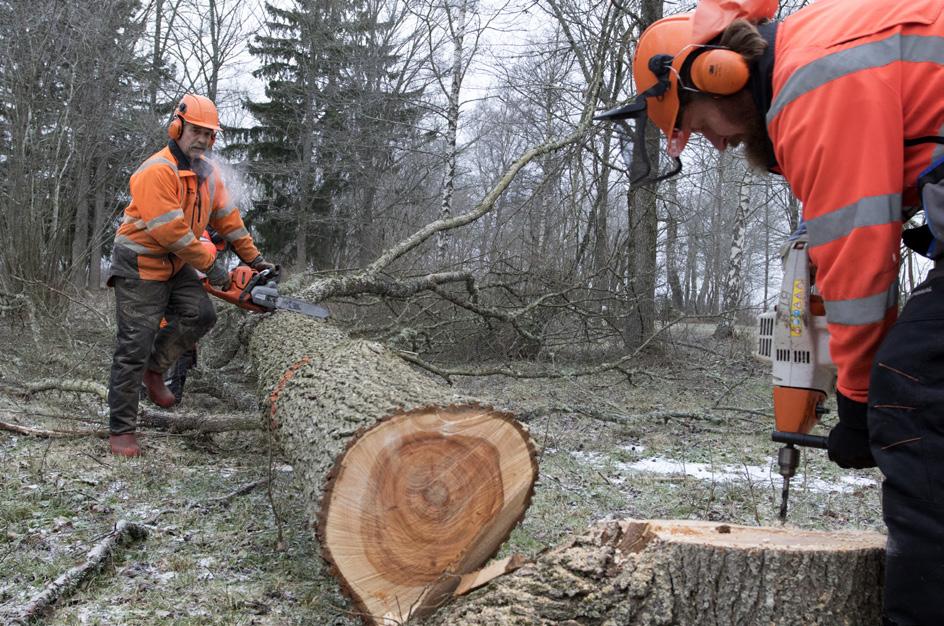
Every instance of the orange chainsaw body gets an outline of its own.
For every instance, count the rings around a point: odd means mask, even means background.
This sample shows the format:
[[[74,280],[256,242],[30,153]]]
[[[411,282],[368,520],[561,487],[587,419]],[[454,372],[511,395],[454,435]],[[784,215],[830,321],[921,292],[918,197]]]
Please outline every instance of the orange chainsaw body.
[[[205,290],[212,295],[247,310],[255,312],[267,312],[267,310],[253,302],[251,296],[251,288],[258,272],[247,265],[239,265],[230,272],[231,283],[229,289],[222,291],[212,286],[206,278],[203,279],[203,285]]]

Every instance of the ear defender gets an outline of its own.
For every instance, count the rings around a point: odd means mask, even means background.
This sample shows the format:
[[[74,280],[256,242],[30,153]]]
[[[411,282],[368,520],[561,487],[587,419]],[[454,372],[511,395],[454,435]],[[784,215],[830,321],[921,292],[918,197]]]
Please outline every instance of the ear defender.
[[[700,54],[692,62],[690,70],[691,81],[698,90],[717,95],[730,95],[739,91],[745,87],[748,81],[750,72],[747,63],[739,53],[727,49],[711,48]]]
[[[167,129],[167,133],[169,138],[174,140],[181,139],[183,132],[183,124],[181,118],[175,115],[174,119],[170,123]]]

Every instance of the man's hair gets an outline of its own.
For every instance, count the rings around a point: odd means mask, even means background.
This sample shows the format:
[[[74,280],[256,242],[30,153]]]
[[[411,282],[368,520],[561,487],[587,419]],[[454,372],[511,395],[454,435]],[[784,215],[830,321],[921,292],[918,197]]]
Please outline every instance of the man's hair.
[[[764,53],[768,44],[758,30],[755,24],[743,19],[737,19],[723,31],[718,41],[719,45],[723,46],[741,54],[749,64]]]

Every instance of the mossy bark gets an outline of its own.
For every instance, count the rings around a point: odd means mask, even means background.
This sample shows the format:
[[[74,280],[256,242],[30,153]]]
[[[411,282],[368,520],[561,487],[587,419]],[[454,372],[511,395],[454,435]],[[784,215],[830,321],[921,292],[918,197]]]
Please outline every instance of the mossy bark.
[[[274,431],[282,451],[291,461],[306,501],[310,520],[315,523],[329,473],[356,433],[374,425],[385,416],[433,405],[447,406],[470,401],[413,369],[401,359],[376,342],[352,338],[335,326],[289,313],[272,315],[257,325],[250,339],[250,354],[257,376],[261,396],[267,399],[265,413],[275,425]]]
[[[509,414],[458,395],[432,377],[417,371],[379,343],[351,338],[332,325],[291,314],[276,314],[258,324],[250,340],[250,352],[263,396],[268,398],[266,421],[292,465],[305,502],[307,515],[323,554],[356,608],[368,623],[398,622],[433,609],[458,584],[460,576],[481,566],[497,550],[527,509],[537,474],[536,455],[529,433]]]

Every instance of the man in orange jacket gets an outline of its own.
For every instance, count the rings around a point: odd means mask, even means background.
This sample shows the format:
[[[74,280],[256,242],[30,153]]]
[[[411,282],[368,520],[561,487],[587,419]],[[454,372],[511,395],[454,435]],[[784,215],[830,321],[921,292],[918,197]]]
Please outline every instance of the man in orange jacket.
[[[838,369],[838,423],[829,434],[829,458],[844,467],[880,467],[883,473],[883,511],[887,529],[885,612],[887,624],[944,624],[944,606],[936,596],[944,586],[944,260],[944,100],[944,4],[937,0],[821,0],[776,23],[777,0],[701,0],[694,12],[667,17],[653,24],[639,39],[633,69],[638,95],[634,102],[598,117],[613,119],[648,116],[666,135],[669,155],[678,158],[692,132],[701,134],[719,150],[743,144],[750,163],[784,175],[801,202],[818,287],[825,301],[830,333],[830,354]],[[905,244],[937,261],[925,282],[914,290],[899,319],[897,297],[902,224],[923,208],[926,226],[905,231]]]
[[[241,260],[258,270],[275,268],[258,252],[237,208],[232,203],[217,167],[204,156],[210,151],[220,128],[216,106],[206,97],[188,94],[181,99],[168,130],[169,144],[146,160],[130,178],[131,199],[115,238],[108,284],[115,289],[118,329],[115,352],[109,381],[110,445],[113,454],[131,457],[142,454],[135,434],[139,392],[142,382],[150,399],[159,406],[170,407],[176,400],[164,383],[162,373],[175,363],[182,352],[190,349],[216,322],[216,312],[201,284],[197,271],[204,273],[212,285],[224,290],[229,286],[229,271],[198,238],[209,224],[229,243]],[[167,314],[168,323],[162,328],[159,322]]]

